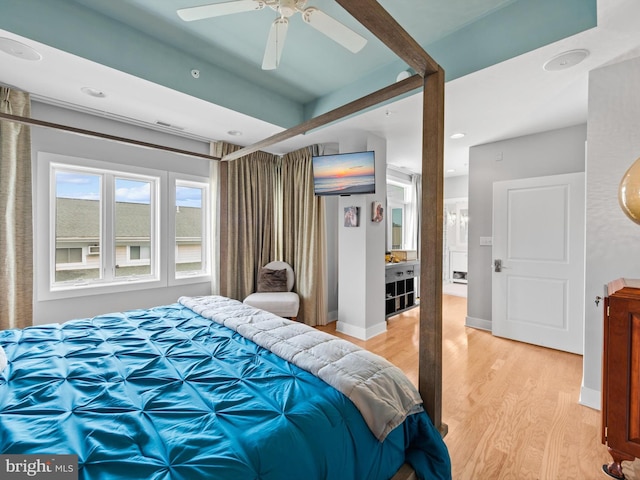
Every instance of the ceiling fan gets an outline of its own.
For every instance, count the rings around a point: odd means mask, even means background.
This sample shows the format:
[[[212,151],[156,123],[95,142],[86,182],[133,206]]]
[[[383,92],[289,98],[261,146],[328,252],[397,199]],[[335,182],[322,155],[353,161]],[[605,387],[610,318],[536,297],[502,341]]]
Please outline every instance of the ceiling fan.
[[[235,0],[230,1],[180,9],[176,12],[183,21],[191,21],[262,9],[267,5],[277,12],[278,16],[271,26],[263,59],[262,69],[267,70],[276,69],[280,62],[289,22],[289,18],[297,12],[301,14],[303,20],[311,26],[353,53],[360,51],[367,42],[367,40],[335,19],[315,7],[305,8],[307,0]]]

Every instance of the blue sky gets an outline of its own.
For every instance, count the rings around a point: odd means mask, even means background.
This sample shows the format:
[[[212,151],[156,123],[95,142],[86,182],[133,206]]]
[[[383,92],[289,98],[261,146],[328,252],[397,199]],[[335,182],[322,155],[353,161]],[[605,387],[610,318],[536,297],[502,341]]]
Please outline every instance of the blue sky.
[[[68,198],[92,200],[98,200],[100,196],[100,186],[101,176],[87,173],[56,171],[56,196],[60,198]],[[149,204],[150,200],[150,186],[149,182],[116,178],[116,201],[121,202]],[[202,192],[200,188],[177,186],[176,191],[176,202],[177,206],[202,207]]]

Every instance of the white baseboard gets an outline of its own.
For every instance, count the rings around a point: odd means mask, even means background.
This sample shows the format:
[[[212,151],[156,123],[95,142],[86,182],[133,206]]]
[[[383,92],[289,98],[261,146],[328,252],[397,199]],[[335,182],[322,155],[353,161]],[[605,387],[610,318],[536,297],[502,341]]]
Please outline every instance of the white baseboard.
[[[377,325],[367,328],[358,327],[338,320],[336,324],[336,331],[356,338],[362,340],[368,340],[382,333],[386,332],[387,326],[386,321],[382,322]]]
[[[465,322],[465,326],[485,330],[491,332],[492,330],[492,321],[468,316],[466,316]]]
[[[581,388],[579,402],[580,404],[597,410],[601,410],[601,392],[593,389],[588,388],[583,385]]]

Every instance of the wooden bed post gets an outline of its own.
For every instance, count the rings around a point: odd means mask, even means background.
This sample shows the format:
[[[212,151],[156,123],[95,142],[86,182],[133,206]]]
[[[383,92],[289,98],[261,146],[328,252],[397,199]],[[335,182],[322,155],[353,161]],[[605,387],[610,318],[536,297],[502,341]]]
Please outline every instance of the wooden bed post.
[[[220,216],[219,221],[219,240],[219,285],[220,295],[227,296],[228,292],[228,236],[228,162],[221,161],[219,167],[219,211],[214,213]]]
[[[335,0],[349,13],[408,65],[416,71],[416,75],[311,119],[262,141],[224,156],[222,160],[232,160],[337,120],[423,86],[423,128],[421,233],[420,246],[421,251],[420,298],[420,323],[419,374],[418,387],[426,410],[433,423],[443,436],[447,434],[448,426],[442,423],[442,292],[443,236],[444,120],[444,71],[376,0]]]
[[[444,71],[440,68],[434,73],[424,77],[423,103],[422,189],[420,253],[420,311],[419,364],[419,390],[426,410],[433,423],[443,436],[447,434],[448,426],[442,422],[442,297],[443,233],[444,123]]]

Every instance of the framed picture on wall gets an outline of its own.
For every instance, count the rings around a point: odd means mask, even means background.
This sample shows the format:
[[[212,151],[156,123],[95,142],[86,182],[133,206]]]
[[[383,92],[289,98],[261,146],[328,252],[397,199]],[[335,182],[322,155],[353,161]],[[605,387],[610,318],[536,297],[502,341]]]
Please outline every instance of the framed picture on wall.
[[[350,206],[352,207],[344,207],[344,227],[359,227],[359,215],[360,207]]]
[[[372,203],[372,221],[378,223],[382,221],[383,219],[383,207],[381,202],[375,201],[373,202]]]

